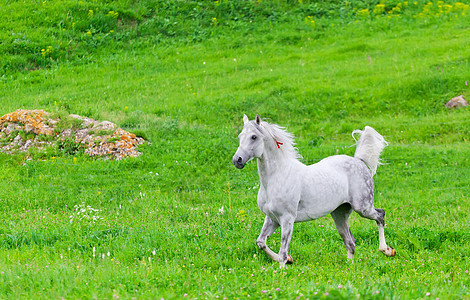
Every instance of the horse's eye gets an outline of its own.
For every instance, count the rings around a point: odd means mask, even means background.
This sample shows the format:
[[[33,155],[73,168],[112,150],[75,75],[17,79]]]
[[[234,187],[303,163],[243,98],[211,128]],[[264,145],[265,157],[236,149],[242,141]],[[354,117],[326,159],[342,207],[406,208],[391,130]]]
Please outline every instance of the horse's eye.
[[[256,140],[257,138],[256,134],[255,136],[254,134],[251,138],[253,139],[251,140]]]

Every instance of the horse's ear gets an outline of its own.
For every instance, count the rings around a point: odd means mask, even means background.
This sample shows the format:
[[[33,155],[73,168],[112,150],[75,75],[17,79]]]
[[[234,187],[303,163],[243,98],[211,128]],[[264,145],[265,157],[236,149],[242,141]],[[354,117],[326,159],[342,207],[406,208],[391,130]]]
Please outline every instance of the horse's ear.
[[[249,122],[249,118],[245,115],[247,114],[244,114],[243,119],[244,124],[247,124],[245,123]]]
[[[261,123],[261,119],[259,115],[257,114],[255,119],[256,123],[256,124],[260,125]]]

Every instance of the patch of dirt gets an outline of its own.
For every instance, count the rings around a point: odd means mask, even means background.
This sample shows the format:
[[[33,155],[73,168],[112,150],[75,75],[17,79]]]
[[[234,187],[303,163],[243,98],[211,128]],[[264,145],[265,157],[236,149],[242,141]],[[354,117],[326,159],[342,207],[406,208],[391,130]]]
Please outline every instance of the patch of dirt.
[[[85,153],[91,156],[103,156],[115,159],[121,159],[129,156],[134,157],[139,156],[141,153],[137,151],[137,147],[146,141],[142,138],[137,136],[120,128],[114,123],[107,121],[98,121],[93,119],[72,114],[70,115],[60,115],[47,112],[43,110],[23,110],[19,109],[0,118],[0,152],[12,153],[23,152],[27,152],[30,148],[34,147],[40,150],[47,147],[56,146],[72,153],[83,148]]]

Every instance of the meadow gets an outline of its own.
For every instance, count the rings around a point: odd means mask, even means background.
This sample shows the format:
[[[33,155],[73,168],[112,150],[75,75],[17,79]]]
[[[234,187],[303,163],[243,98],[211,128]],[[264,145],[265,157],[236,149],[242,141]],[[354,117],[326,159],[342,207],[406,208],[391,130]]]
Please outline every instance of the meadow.
[[[470,299],[470,137],[469,108],[447,110],[443,105],[454,96],[470,94],[470,5],[456,1],[237,1],[127,1],[13,1],[5,1],[0,8],[0,116],[20,108],[72,113],[112,122],[150,141],[141,147],[142,156],[116,161],[62,153],[0,154],[0,299],[247,299]],[[355,262],[347,261],[344,245],[330,217],[295,225],[290,251],[295,263],[283,270],[255,246],[264,217],[255,203],[259,184],[255,161],[238,171],[230,162],[237,147],[243,113],[253,119],[256,114],[293,132],[303,163],[310,164],[334,154],[354,154],[352,130],[372,126],[388,140],[375,179],[375,206],[386,211],[386,239],[398,254],[390,259],[378,251],[377,224],[353,214],[349,224],[357,241]],[[279,229],[267,242],[277,252],[280,242]]]

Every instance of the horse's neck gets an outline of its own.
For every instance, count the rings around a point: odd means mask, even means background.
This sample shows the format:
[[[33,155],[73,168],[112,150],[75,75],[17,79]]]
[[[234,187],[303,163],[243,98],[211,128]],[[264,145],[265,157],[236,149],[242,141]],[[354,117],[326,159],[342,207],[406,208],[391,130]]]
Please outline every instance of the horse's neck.
[[[262,157],[258,158],[258,170],[260,181],[263,186],[268,186],[270,179],[277,178],[276,174],[277,175],[285,173],[288,169],[292,168],[293,159],[291,158],[285,157],[281,154],[273,152],[263,153]],[[278,151],[275,148],[274,151]]]

